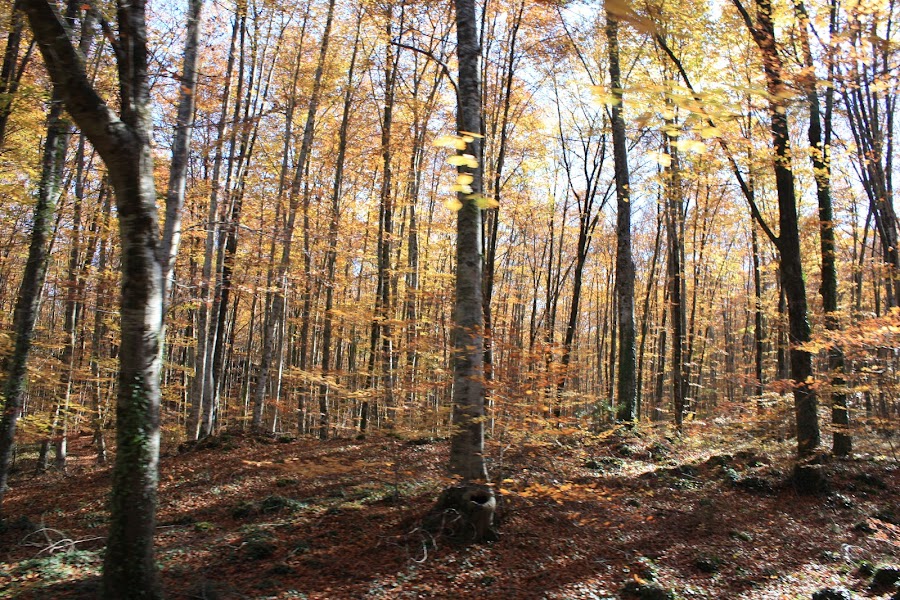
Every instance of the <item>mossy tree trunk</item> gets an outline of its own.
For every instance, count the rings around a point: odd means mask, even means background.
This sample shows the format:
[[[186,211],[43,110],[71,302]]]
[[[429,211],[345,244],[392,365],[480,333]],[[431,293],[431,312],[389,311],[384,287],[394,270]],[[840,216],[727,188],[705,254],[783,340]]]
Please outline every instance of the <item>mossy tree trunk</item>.
[[[23,0],[23,6],[48,70],[69,113],[103,159],[116,197],[122,253],[122,278],[120,302],[121,332],[117,405],[117,452],[112,484],[111,517],[104,567],[102,592],[105,599],[162,598],[153,549],[158,471],[161,340],[163,320],[164,267],[171,255],[163,240],[172,240],[172,231],[180,225],[178,213],[166,221],[166,231],[160,236],[151,144],[152,122],[144,0],[120,4],[117,11],[118,37],[115,43],[119,86],[119,115],[114,112],[98,94],[87,75],[84,64],[55,5],[45,0]]]

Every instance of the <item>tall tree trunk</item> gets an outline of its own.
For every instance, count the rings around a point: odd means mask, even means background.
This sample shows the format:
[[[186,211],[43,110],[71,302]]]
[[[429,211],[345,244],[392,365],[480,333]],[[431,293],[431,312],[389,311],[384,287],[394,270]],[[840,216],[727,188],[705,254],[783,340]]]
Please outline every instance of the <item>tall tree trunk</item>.
[[[328,234],[328,248],[325,260],[325,309],[322,338],[322,357],[321,361],[322,379],[319,392],[320,396],[319,433],[320,440],[328,437],[329,420],[328,406],[329,394],[328,378],[332,369],[332,339],[334,315],[333,311],[335,279],[335,266],[338,240],[340,213],[340,201],[350,116],[354,94],[354,73],[358,51],[360,31],[363,12],[359,11],[353,45],[348,71],[341,121],[338,136],[338,147],[331,201],[331,209]]]
[[[817,91],[813,58],[808,33],[809,20],[803,0],[795,0],[794,5],[799,22],[799,34],[805,67],[804,74],[800,81],[809,106],[809,120],[808,136],[814,175],[816,183],[819,217],[821,259],[822,263],[820,292],[823,302],[826,330],[839,331],[836,249],[831,191],[831,163],[829,155],[831,144],[834,86],[830,84],[826,90],[824,116]],[[833,345],[828,351],[828,363],[831,376],[831,412],[834,429],[832,450],[836,456],[848,456],[852,450],[852,439],[849,433],[849,412],[844,377],[844,356],[839,346]],[[830,32],[834,35],[836,23],[836,0],[831,1]],[[828,61],[829,69],[829,83],[833,83],[834,59]]]
[[[470,135],[466,152],[473,157],[474,164],[458,166],[459,174],[472,177],[470,195],[459,191],[458,200],[462,205],[457,214],[456,280],[453,337],[453,362],[454,370],[453,393],[453,432],[451,437],[450,470],[467,481],[488,480],[484,457],[484,399],[483,360],[484,354],[481,237],[481,211],[475,196],[482,193],[481,139]],[[459,66],[457,125],[460,136],[480,132],[482,115],[479,70],[480,51],[474,0],[456,0],[457,49]]]
[[[793,380],[798,456],[803,457],[813,454],[821,442],[817,411],[817,398],[813,383],[812,355],[800,346],[811,339],[805,285],[801,257],[798,216],[793,176],[790,165],[790,139],[784,97],[784,85],[782,77],[782,62],[776,47],[770,0],[757,0],[757,25],[739,0],[732,0],[745,22],[762,55],[769,97],[770,128],[775,152],[774,167],[779,210],[779,234],[775,242],[779,251],[780,275],[788,305],[790,357],[791,376]],[[754,210],[754,217],[760,213]]]
[[[188,0],[187,29],[183,57],[182,75],[179,81],[179,102],[176,116],[175,135],[172,146],[172,156],[170,164],[165,217],[167,222],[172,221],[173,225],[165,229],[161,251],[164,258],[164,277],[166,284],[163,296],[166,302],[174,279],[174,267],[177,249],[180,244],[181,233],[180,218],[184,204],[190,145],[194,126],[199,37],[202,21],[203,0]]]
[[[121,117],[116,115],[97,94],[86,75],[81,54],[77,52],[55,7],[45,0],[22,0],[47,67],[70,114],[103,158],[116,194],[122,250],[121,326],[117,408],[117,454],[112,480],[110,527],[103,571],[103,596],[110,599],[161,598],[153,549],[159,452],[160,350],[163,319],[163,275],[151,146],[152,114],[150,104],[145,3],[139,0],[120,6],[117,13],[119,37],[117,60]]]
[[[211,189],[207,215],[204,260],[201,273],[200,298],[197,333],[198,342],[197,346],[195,372],[191,393],[191,409],[187,424],[187,435],[190,440],[197,439],[201,433],[201,425],[213,382],[212,353],[208,343],[213,300],[211,296],[213,276],[213,259],[219,233],[218,213],[221,169],[224,159],[225,130],[230,100],[231,84],[236,56],[237,39],[240,28],[240,18],[235,14],[222,93],[222,99],[216,133],[215,151],[211,179]]]
[[[67,123],[63,118],[63,91],[54,85],[47,120],[47,129],[41,165],[41,176],[35,208],[28,257],[17,299],[13,324],[15,335],[15,347],[13,353],[5,362],[2,369],[6,376],[3,393],[5,401],[0,429],[0,504],[7,488],[7,482],[14,446],[16,424],[22,409],[26,392],[27,364],[32,344],[35,323],[41,299],[47,269],[53,217],[61,191],[62,170],[69,136]]]
[[[107,271],[109,248],[109,230],[111,218],[111,205],[107,182],[104,180],[100,192],[103,217],[99,229],[100,244],[98,252],[97,267],[98,279],[96,295],[97,299],[92,336],[90,364],[91,375],[94,381],[92,388],[92,418],[93,440],[96,450],[97,464],[105,464],[107,460],[106,440],[104,433],[104,418],[102,405],[103,385],[101,381],[101,343],[107,333],[107,327],[103,317],[107,309],[106,300],[110,293],[110,275]]]
[[[674,140],[670,142],[666,135],[671,164],[666,168],[666,226],[668,245],[667,261],[668,275],[668,304],[671,314],[670,319],[672,351],[672,392],[674,419],[677,428],[681,430],[687,407],[689,373],[688,364],[690,357],[685,355],[685,345],[687,341],[684,271],[683,256],[684,205],[679,154]]]
[[[608,45],[610,80],[610,88],[615,101],[611,109],[611,120],[614,155],[617,204],[616,238],[617,244],[615,286],[616,290],[616,311],[618,332],[617,419],[629,423],[636,419],[636,337],[634,319],[634,287],[635,271],[631,246],[631,213],[629,171],[627,159],[627,145],[622,107],[623,93],[620,74],[618,34],[618,20],[607,7],[605,31]]]

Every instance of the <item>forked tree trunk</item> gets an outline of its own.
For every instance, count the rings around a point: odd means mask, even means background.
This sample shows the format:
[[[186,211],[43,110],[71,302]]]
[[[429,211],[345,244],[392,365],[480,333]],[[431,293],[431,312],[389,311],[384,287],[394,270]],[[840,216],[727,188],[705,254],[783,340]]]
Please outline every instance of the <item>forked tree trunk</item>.
[[[119,35],[129,43],[119,43],[117,57],[121,117],[116,115],[97,94],[86,74],[82,57],[75,49],[57,9],[45,0],[23,0],[24,8],[52,78],[70,114],[103,158],[116,194],[122,250],[121,326],[117,408],[117,450],[110,501],[111,515],[103,573],[102,595],[109,599],[161,598],[162,594],[158,579],[153,548],[159,451],[160,351],[163,317],[163,264],[153,173],[153,152],[151,146],[153,120],[150,105],[145,3],[139,0],[120,6],[117,14]],[[166,223],[166,228],[175,227],[177,219]]]

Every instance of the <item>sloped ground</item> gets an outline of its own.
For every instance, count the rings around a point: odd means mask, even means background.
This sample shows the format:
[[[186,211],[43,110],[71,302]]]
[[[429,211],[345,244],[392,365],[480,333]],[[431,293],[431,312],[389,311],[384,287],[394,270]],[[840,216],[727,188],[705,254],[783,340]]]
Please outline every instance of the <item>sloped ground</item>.
[[[542,437],[490,445],[491,469],[500,489],[499,542],[469,547],[424,530],[420,524],[448,480],[443,479],[446,442],[381,438],[364,441],[283,441],[228,435],[162,459],[157,549],[168,599],[316,598],[629,598],[625,587],[645,598],[730,598],[807,598],[824,587],[844,587],[858,598],[890,598],[894,589],[869,590],[873,566],[900,563],[900,471],[895,456],[859,455],[852,460],[827,462],[831,492],[816,496],[800,495],[789,483],[791,446],[756,442],[740,428],[709,423],[680,440],[651,432],[612,432],[600,437]],[[0,547],[0,596],[22,598],[96,598],[105,527],[109,469],[90,466],[86,437],[73,442],[75,457],[69,475],[17,476],[7,497]]]

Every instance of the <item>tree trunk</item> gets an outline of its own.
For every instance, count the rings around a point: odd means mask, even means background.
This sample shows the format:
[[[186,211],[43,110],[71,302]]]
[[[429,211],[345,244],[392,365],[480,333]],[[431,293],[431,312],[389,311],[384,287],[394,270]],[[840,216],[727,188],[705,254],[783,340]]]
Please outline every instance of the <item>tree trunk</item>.
[[[788,306],[790,373],[793,380],[798,456],[802,458],[815,452],[821,442],[817,411],[817,398],[813,383],[812,355],[800,346],[811,339],[804,277],[802,267],[798,217],[793,176],[790,165],[790,139],[784,97],[784,85],[782,77],[782,63],[776,47],[770,0],[757,0],[757,26],[738,0],[732,0],[740,12],[762,55],[769,96],[770,127],[775,151],[774,167],[779,210],[779,235],[776,239],[780,261],[780,276]]]
[[[112,479],[110,527],[103,571],[103,596],[111,599],[162,598],[157,572],[153,550],[159,453],[160,351],[163,317],[163,273],[153,171],[153,153],[150,142],[153,123],[149,94],[148,59],[144,1],[138,0],[119,7],[117,15],[120,40],[117,60],[121,117],[116,116],[97,94],[86,75],[82,58],[73,46],[59,14],[47,0],[22,0],[47,67],[71,115],[103,158],[116,194],[122,250],[121,327],[117,408],[117,454]]]
[[[15,308],[13,326],[15,334],[15,345],[13,354],[4,362],[3,371],[6,375],[3,392],[5,401],[0,429],[0,504],[5,494],[14,445],[16,424],[22,409],[26,392],[27,364],[32,344],[35,323],[41,299],[47,269],[53,218],[60,192],[62,170],[68,139],[68,124],[62,119],[64,91],[54,86],[47,120],[48,124],[41,165],[41,173],[28,256]]]
[[[822,263],[820,294],[822,296],[826,330],[839,331],[836,249],[831,191],[831,163],[829,155],[832,129],[831,120],[833,104],[834,86],[830,85],[826,90],[825,109],[823,116],[817,91],[814,65],[808,34],[808,16],[802,0],[795,0],[794,7],[800,22],[798,30],[805,66],[805,76],[799,80],[809,106],[810,119],[808,133],[813,169],[816,183],[819,217],[821,259]],[[849,412],[844,377],[844,356],[839,346],[835,345],[828,349],[828,362],[830,375],[833,434],[833,453],[838,456],[848,456],[852,450],[852,439],[849,433]],[[833,83],[834,61],[829,60],[829,83]],[[835,31],[834,15],[831,19],[831,33]],[[837,11],[833,0],[831,10],[833,16]]]
[[[240,19],[236,17],[233,25],[218,123],[211,181],[211,189],[207,215],[204,260],[201,273],[200,298],[197,333],[197,346],[195,372],[191,393],[191,409],[187,423],[186,432],[189,440],[196,440],[201,434],[201,425],[211,389],[213,385],[211,351],[209,340],[212,306],[211,289],[214,252],[219,234],[218,214],[219,208],[220,173],[224,157],[223,150],[230,95],[232,75],[235,61],[235,52]]]
[[[481,235],[481,211],[475,196],[482,193],[481,139],[471,135],[466,151],[477,162],[476,166],[459,166],[458,173],[471,176],[472,194],[458,192],[458,199],[462,206],[457,213],[456,279],[453,336],[453,363],[454,369],[453,392],[453,432],[451,438],[450,470],[465,481],[487,481],[487,473],[484,457],[484,402],[485,396],[483,362],[484,358]],[[457,126],[460,136],[481,131],[481,87],[479,73],[480,52],[474,0],[456,0],[457,48],[459,67]]]
[[[6,131],[9,118],[12,112],[12,104],[26,66],[30,59],[34,46],[33,40],[20,61],[19,56],[25,21],[21,0],[17,0],[12,4],[10,29],[7,35],[7,41],[0,70],[0,149],[4,148]]]
[[[329,391],[328,378],[332,369],[332,340],[334,315],[333,310],[335,278],[335,266],[338,240],[340,213],[340,201],[346,152],[350,113],[354,95],[354,73],[357,57],[362,16],[361,11],[357,19],[355,37],[349,65],[340,127],[338,137],[338,147],[331,201],[331,210],[328,234],[328,248],[325,261],[325,311],[322,338],[322,357],[321,361],[322,379],[319,392],[320,396],[319,433],[320,439],[327,439],[329,425],[328,402]]]
[[[610,88],[615,101],[611,109],[611,120],[613,140],[617,205],[616,237],[617,245],[615,286],[617,307],[616,311],[618,332],[617,419],[631,424],[636,418],[636,337],[634,319],[634,288],[635,270],[631,247],[631,213],[629,171],[627,159],[627,145],[622,107],[623,93],[620,78],[618,35],[618,20],[607,7],[606,14],[606,34],[608,45],[610,80]]]

